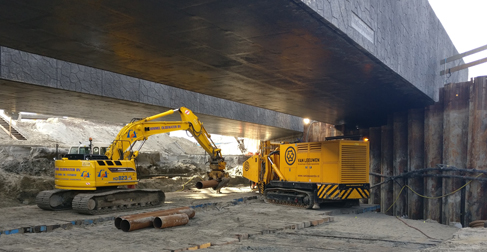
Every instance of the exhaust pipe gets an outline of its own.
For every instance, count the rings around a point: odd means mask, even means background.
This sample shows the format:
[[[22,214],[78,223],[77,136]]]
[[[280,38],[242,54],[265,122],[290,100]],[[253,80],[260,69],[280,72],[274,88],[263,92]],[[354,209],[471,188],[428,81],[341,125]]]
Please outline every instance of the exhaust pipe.
[[[200,181],[196,183],[196,188],[199,189],[210,188],[210,187],[216,190],[217,187],[219,183],[217,180],[208,180],[206,181]]]
[[[188,215],[184,214],[173,214],[175,215],[163,216],[155,217],[155,218],[153,222],[153,226],[156,228],[163,228],[179,226],[187,224],[189,222],[189,218]]]

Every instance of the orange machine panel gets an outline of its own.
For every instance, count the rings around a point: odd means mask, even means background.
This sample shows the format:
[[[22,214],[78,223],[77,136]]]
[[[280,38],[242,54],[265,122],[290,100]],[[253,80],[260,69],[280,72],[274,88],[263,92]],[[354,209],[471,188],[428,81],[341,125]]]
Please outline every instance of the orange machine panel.
[[[321,183],[369,183],[369,147],[368,142],[344,140],[331,141],[306,143],[287,144],[281,145],[280,152],[280,169],[287,181]]]

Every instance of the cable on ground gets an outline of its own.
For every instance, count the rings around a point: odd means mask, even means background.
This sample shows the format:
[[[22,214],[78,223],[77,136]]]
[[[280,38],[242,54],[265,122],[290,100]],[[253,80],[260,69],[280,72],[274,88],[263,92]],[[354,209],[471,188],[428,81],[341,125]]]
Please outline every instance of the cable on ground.
[[[408,224],[400,218],[397,216],[395,217],[409,227],[414,229],[418,231],[427,237],[427,238],[435,240],[439,240],[434,238],[433,238],[429,236],[419,229]]]
[[[183,191],[185,189],[185,185],[186,185],[190,182],[195,178],[200,178],[203,182],[204,180],[201,176],[197,175],[194,175],[193,177],[184,184],[182,185],[182,189],[178,190],[177,189],[177,193],[179,191]]]

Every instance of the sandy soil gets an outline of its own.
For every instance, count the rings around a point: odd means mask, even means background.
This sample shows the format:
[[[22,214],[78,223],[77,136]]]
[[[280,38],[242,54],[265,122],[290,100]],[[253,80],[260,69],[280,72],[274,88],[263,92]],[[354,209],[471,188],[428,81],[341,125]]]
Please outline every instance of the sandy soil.
[[[459,229],[442,225],[437,223],[417,220],[404,220],[408,224],[417,228],[434,239],[428,238],[418,231],[409,227],[394,217],[375,212],[360,214],[342,214],[333,216],[334,220],[320,225],[297,229],[285,229],[293,224],[297,225],[324,218],[335,212],[333,208],[325,205],[319,210],[307,210],[289,206],[266,204],[259,198],[236,204],[231,203],[232,199],[256,195],[247,188],[225,188],[222,194],[216,194],[210,191],[194,191],[190,190],[168,194],[168,200],[163,209],[186,205],[195,205],[211,202],[219,203],[205,208],[196,208],[196,215],[187,225],[166,229],[147,228],[130,232],[124,232],[115,228],[112,221],[83,226],[75,226],[69,229],[57,229],[52,232],[4,235],[0,236],[0,251],[114,251],[118,250],[143,251],[171,251],[210,243],[214,245],[202,251],[335,251],[440,251],[466,246],[462,242],[467,235],[457,233]],[[20,221],[22,216],[32,225],[30,218],[37,218],[39,222],[55,222],[79,219],[76,213],[43,211],[32,206],[16,208],[6,208],[0,215],[0,219],[10,222],[7,226],[26,225]],[[234,237],[238,234],[248,234],[249,238],[240,241]],[[478,240],[486,233],[474,232]],[[471,241],[474,236],[467,236]]]

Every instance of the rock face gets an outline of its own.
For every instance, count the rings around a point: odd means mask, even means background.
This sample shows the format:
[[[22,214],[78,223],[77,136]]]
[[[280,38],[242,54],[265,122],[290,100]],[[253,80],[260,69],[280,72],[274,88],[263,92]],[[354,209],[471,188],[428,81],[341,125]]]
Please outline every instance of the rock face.
[[[8,172],[18,174],[34,176],[48,176],[53,177],[54,173],[52,168],[54,164],[53,161],[56,155],[55,148],[24,146],[2,146],[0,149],[0,168]],[[61,152],[62,154],[66,152]]]

